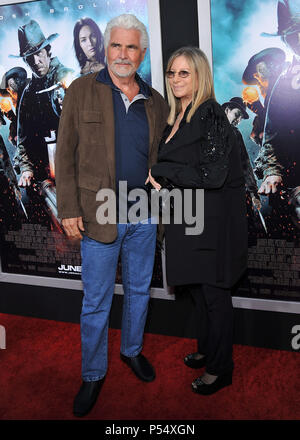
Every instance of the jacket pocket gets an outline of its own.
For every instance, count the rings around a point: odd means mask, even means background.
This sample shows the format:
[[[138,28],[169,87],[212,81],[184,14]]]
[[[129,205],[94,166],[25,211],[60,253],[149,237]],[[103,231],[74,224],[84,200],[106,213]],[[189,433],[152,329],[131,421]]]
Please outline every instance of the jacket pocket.
[[[90,110],[81,110],[79,118],[79,151],[83,151],[84,155],[85,154],[90,151],[93,155],[95,153],[91,149],[91,147],[96,148],[104,148],[104,125],[103,116],[101,112],[94,111]]]

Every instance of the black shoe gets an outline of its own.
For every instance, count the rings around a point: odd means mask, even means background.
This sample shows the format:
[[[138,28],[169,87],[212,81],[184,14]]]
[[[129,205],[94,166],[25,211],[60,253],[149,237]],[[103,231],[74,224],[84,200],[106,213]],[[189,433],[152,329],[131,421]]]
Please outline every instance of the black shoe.
[[[196,369],[201,368],[205,366],[206,361],[205,357],[200,358],[202,359],[197,359],[196,356],[199,353],[190,353],[192,354],[188,354],[184,359],[184,362],[186,366]]]
[[[232,384],[232,371],[229,372],[224,374],[217,377],[217,378],[212,384],[208,384],[204,383],[201,379],[201,377],[197,378],[192,384],[192,390],[196,393],[204,395],[210,395],[214,393],[223,388]]]
[[[87,414],[93,407],[96,402],[98,396],[104,382],[104,378],[97,381],[93,381],[89,382],[83,381],[80,389],[74,400],[73,409],[73,414],[77,417],[81,417]]]
[[[128,365],[129,365],[136,376],[143,381],[148,382],[152,382],[155,378],[155,373],[154,369],[147,359],[140,353],[140,354],[135,357],[128,357],[120,353],[120,357],[122,361],[123,361]]]

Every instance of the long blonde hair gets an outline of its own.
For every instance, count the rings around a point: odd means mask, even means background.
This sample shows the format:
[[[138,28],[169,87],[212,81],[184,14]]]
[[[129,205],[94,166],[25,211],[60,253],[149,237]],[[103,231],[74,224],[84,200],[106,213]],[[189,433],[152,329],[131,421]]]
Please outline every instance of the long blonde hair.
[[[215,99],[215,94],[213,84],[213,79],[208,60],[203,51],[195,47],[182,47],[174,52],[169,58],[166,71],[170,70],[175,58],[181,56],[185,57],[191,69],[193,83],[192,104],[187,116],[187,122],[189,122],[199,106],[208,99]],[[180,99],[176,98],[173,93],[167,77],[165,76],[167,95],[170,108],[169,116],[167,121],[169,125],[173,125],[175,121],[176,116],[181,109],[181,104]],[[195,87],[198,82],[198,88]]]

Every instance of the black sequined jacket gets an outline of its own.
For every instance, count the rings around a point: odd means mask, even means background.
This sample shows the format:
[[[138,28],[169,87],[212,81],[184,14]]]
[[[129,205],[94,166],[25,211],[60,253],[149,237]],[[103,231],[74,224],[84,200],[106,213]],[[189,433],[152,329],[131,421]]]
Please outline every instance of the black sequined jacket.
[[[214,99],[210,99],[199,106],[189,123],[185,120],[190,107],[188,107],[177,131],[168,143],[164,143],[173,127],[166,127],[160,146],[158,156],[158,163],[152,167],[151,171],[154,178],[165,177],[176,187],[183,189],[204,189],[204,231],[198,235],[187,235],[184,209],[182,224],[175,224],[165,225],[167,278],[169,285],[179,285],[195,283],[208,283],[223,287],[232,287],[245,270],[247,262],[247,227],[245,189],[245,182],[243,173],[240,148],[233,130],[221,106]]]

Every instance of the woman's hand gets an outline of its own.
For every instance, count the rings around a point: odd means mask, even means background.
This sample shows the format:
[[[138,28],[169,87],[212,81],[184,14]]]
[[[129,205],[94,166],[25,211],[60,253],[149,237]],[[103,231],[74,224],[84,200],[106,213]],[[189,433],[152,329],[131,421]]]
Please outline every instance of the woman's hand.
[[[149,181],[151,183],[154,188],[158,191],[161,189],[161,185],[157,182],[156,181],[152,176],[151,173],[151,169],[149,169],[149,172],[148,177],[145,183],[146,185]]]

